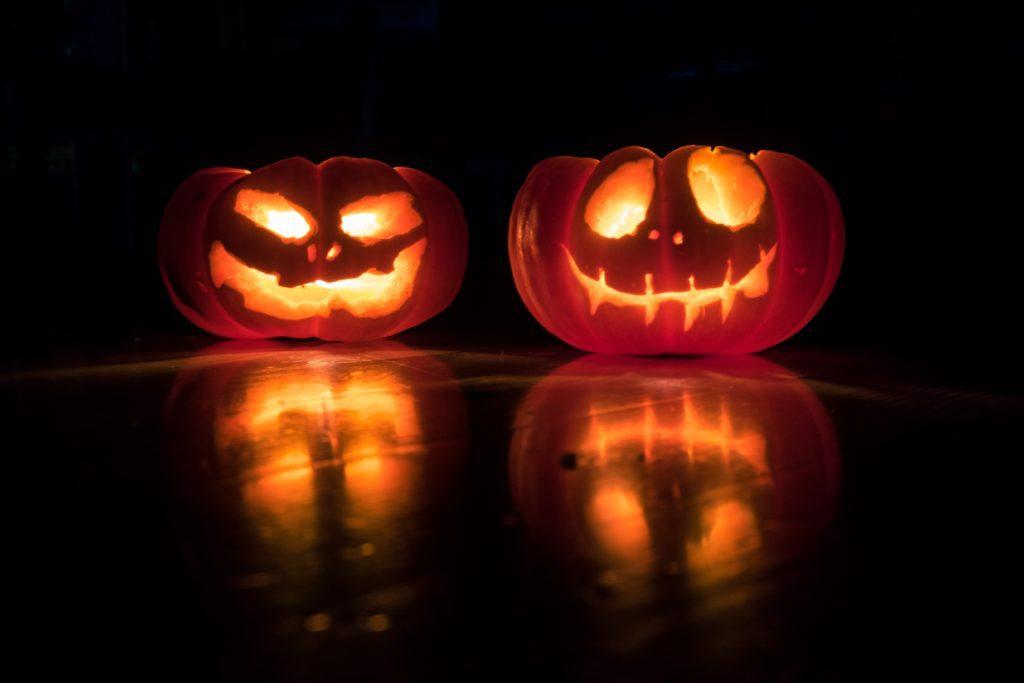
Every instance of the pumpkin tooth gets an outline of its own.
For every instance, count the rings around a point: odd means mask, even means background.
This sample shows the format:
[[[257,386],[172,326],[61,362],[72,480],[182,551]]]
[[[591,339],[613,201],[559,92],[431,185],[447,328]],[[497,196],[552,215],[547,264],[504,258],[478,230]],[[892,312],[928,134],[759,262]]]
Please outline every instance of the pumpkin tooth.
[[[727,267],[725,276],[720,295],[721,301],[721,321],[724,323],[727,319],[731,311],[735,298],[735,290],[732,286],[731,282],[732,274],[732,267],[731,258],[727,262]]]
[[[689,331],[692,327],[698,315],[702,310],[702,306],[699,304],[693,303],[685,305],[685,310],[684,331]]]
[[[721,321],[725,323],[731,311],[736,295],[736,289],[726,285],[721,296]]]
[[[604,269],[599,269],[598,274],[598,287],[587,288],[590,304],[590,314],[594,315],[604,299],[604,293],[606,286],[606,277]]]

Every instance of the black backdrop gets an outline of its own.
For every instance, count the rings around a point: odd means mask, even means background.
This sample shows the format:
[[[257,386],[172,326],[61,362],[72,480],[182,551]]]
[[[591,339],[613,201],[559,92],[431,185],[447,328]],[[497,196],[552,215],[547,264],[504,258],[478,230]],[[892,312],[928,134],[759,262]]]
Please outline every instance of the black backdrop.
[[[353,1],[67,2],[22,4],[4,12],[3,185],[12,195],[4,233],[8,360],[78,349],[118,348],[194,332],[164,294],[155,263],[155,236],[162,208],[179,182],[196,169],[215,164],[255,168],[295,154],[317,161],[336,155],[368,156],[421,169],[446,182],[463,201],[470,227],[470,265],[457,302],[417,332],[434,340],[549,341],[515,294],[505,251],[507,217],[517,189],[533,164],[551,155],[602,156],[621,146],[638,143],[662,155],[682,144],[701,143],[793,152],[830,179],[844,207],[848,234],[846,262],[835,293],[818,318],[792,343],[865,348],[990,359],[1016,346],[1011,335],[1023,243],[1014,157],[1020,138],[1013,91],[1019,84],[1011,21],[973,5],[948,12],[930,4],[817,3],[813,9],[783,9],[773,2],[754,10],[724,3],[596,3]]]

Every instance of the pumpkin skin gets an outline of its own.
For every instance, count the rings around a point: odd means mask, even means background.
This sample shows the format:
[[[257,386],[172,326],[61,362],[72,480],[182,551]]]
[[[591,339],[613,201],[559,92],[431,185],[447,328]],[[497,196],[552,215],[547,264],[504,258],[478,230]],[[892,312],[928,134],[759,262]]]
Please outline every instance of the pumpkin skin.
[[[841,467],[834,425],[817,397],[800,379],[782,367],[753,356],[723,356],[695,359],[655,359],[589,355],[558,368],[532,388],[517,409],[509,461],[510,485],[514,503],[529,531],[569,564],[591,568],[597,576],[607,570],[637,578],[684,568],[694,584],[715,583],[747,570],[782,561],[814,544],[833,516],[839,492]]]
[[[531,172],[519,192],[510,218],[509,253],[517,289],[530,312],[548,331],[573,346],[592,352],[646,355],[756,352],[778,343],[800,330],[820,309],[838,277],[846,237],[838,201],[826,181],[807,164],[788,154],[764,151],[749,156],[732,149],[685,146],[662,158],[642,147],[623,147],[601,160],[560,156],[540,162]]]
[[[461,205],[449,189],[434,178],[412,168],[392,168],[376,160],[336,157],[317,165],[296,156],[252,172],[231,168],[209,168],[188,177],[171,198],[159,227],[158,258],[162,277],[176,307],[193,323],[218,336],[246,339],[274,337],[315,338],[334,341],[363,341],[389,336],[418,324],[442,311],[456,295],[466,267],[467,231]]]

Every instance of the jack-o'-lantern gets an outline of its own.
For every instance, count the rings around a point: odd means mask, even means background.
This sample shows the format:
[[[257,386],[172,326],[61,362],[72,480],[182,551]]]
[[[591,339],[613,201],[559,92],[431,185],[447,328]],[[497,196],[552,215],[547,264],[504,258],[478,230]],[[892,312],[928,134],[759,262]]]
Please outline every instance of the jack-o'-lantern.
[[[772,346],[797,332],[817,313],[834,286],[842,258],[845,234],[838,202],[828,184],[810,166],[790,155],[766,151],[748,156],[732,149],[686,146],[662,158],[639,146],[620,149],[601,160],[569,157],[550,158],[535,167],[520,190],[510,220],[509,251],[516,284],[525,305],[545,328],[568,343],[588,351],[632,354],[753,352]]]
[[[460,285],[466,264],[467,232],[461,207],[449,189],[432,177],[410,168],[392,168],[375,160],[337,157],[316,165],[302,158],[289,158],[251,173],[242,169],[214,168],[198,172],[186,180],[172,198],[164,214],[159,237],[159,261],[163,279],[175,305],[192,322],[216,335],[235,338],[310,337],[340,341],[362,341],[388,336],[418,324],[440,312],[452,301]]]
[[[347,595],[332,618],[353,620],[356,626],[380,630],[399,612],[412,608],[404,597],[375,605],[366,595],[417,579],[427,565],[421,557],[437,545],[437,536],[452,513],[452,490],[467,445],[465,408],[460,389],[446,366],[435,357],[386,341],[358,347],[291,348],[277,342],[226,342],[190,359],[176,379],[167,405],[166,421],[171,447],[169,461],[192,514],[208,545],[193,550],[213,566],[224,566],[224,581],[249,585],[255,580],[279,612],[271,612],[270,632],[322,611],[324,594]]]
[[[656,576],[679,576],[681,583],[700,590],[780,562],[809,546],[831,517],[838,488],[839,463],[833,425],[817,398],[800,380],[779,366],[750,356],[727,356],[698,360],[655,360],[592,356],[565,365],[533,387],[516,412],[509,468],[513,499],[529,530],[559,556],[592,572],[598,582],[611,575],[620,587],[644,591]]]

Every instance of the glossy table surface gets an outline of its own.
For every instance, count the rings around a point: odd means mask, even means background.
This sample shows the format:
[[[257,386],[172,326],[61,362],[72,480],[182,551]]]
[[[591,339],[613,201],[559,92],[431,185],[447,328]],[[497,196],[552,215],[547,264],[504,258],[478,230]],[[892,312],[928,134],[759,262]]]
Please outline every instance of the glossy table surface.
[[[10,584],[24,637],[18,648],[38,676],[98,673],[110,680],[492,680],[549,676],[569,680],[839,680],[924,675],[978,675],[1009,650],[1014,636],[995,626],[1012,592],[1019,434],[1024,402],[1005,391],[947,381],[883,358],[785,347],[759,356],[650,360],[587,356],[560,347],[495,349],[383,343],[358,347],[301,343],[193,343],[27,367],[2,376],[13,433],[6,501],[17,580]]]

